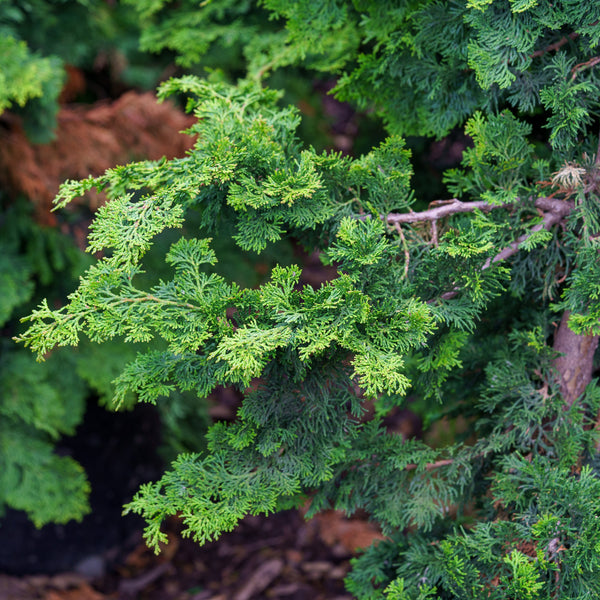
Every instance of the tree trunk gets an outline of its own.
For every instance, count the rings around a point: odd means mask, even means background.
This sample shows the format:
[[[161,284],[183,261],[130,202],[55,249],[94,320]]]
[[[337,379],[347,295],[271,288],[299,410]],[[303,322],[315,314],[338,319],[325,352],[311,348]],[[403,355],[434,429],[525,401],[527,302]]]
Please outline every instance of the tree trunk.
[[[576,399],[583,394],[592,377],[593,363],[594,354],[599,342],[599,336],[585,335],[576,334],[568,327],[569,311],[565,311],[555,336],[554,349],[561,354],[554,363],[559,375],[560,388],[567,406],[571,406]]]

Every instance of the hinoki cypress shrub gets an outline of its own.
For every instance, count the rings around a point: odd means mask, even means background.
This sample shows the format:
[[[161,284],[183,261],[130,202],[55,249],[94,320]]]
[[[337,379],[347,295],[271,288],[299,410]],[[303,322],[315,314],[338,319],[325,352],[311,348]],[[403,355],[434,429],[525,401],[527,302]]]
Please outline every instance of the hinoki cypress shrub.
[[[54,347],[78,343],[82,334],[99,343],[118,336],[139,344],[162,338],[163,348],[139,353],[116,380],[116,403],[133,391],[141,401],[155,402],[175,389],[206,396],[218,385],[234,386],[245,393],[236,423],[211,426],[206,454],[182,454],[160,481],[145,485],[125,509],[145,516],[147,542],[156,548],[166,537],[160,527],[166,516],[179,515],[191,537],[202,543],[232,529],[247,514],[266,513],[310,499],[310,514],[331,506],[349,513],[364,509],[389,537],[357,558],[346,586],[357,598],[422,599],[590,599],[600,597],[600,489],[597,422],[600,393],[594,374],[600,324],[600,154],[598,150],[600,2],[554,2],[488,0],[399,2],[373,0],[263,1],[260,8],[223,0],[210,3],[180,2],[174,9],[160,1],[137,3],[153,48],[172,47],[191,65],[217,39],[244,43],[249,75],[234,85],[214,75],[206,81],[189,75],[163,83],[159,95],[187,94],[197,142],[186,158],[119,166],[98,178],[64,184],[56,202],[60,208],[92,186],[106,191],[111,199],[97,214],[89,237],[89,251],[102,253],[60,310],[41,304],[21,339],[42,358]],[[297,138],[298,110],[280,104],[280,93],[264,87],[264,77],[285,64],[336,72],[338,96],[382,115],[390,137],[358,159],[315,151]],[[299,267],[275,267],[267,284],[246,290],[215,273],[211,235],[229,229],[240,252],[262,252],[269,243],[290,236],[337,266],[338,277],[316,289],[298,286]],[[441,137],[460,127],[473,141],[463,154],[462,167],[445,173],[447,195],[425,207],[411,190],[411,159],[402,135]],[[460,415],[465,426],[446,446],[403,437],[385,429],[382,418],[411,397],[430,427]],[[153,281],[144,264],[145,254],[167,230],[180,236],[163,258],[172,268],[171,279]],[[281,19],[265,26],[265,9]],[[365,414],[367,400],[376,408]]]

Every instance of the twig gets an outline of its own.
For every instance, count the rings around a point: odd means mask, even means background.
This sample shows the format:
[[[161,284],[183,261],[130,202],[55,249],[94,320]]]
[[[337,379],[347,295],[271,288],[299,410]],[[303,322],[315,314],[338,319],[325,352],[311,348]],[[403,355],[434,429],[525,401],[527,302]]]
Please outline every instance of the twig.
[[[454,461],[454,459],[444,459],[431,463],[427,463],[424,468],[428,471],[444,466],[451,465]],[[412,463],[408,463],[404,468],[404,470],[412,470],[416,469],[419,465]]]
[[[438,241],[438,237],[437,220],[435,220],[431,222],[431,229],[432,231],[431,242],[434,247],[437,247],[439,242]]]
[[[459,213],[472,212],[476,210],[489,211],[498,208],[505,208],[510,205],[492,205],[484,201],[464,202],[454,198],[446,201],[445,200],[443,205],[420,212],[400,213],[390,213],[384,218],[389,224],[404,223],[411,223],[427,221],[435,221],[444,217]]]
[[[484,201],[463,202],[455,198],[443,201],[434,201],[443,205],[420,212],[400,213],[391,213],[381,218],[391,224],[402,223],[412,223],[428,221],[436,221],[440,219],[454,214],[472,212],[480,210],[485,212],[501,208],[510,208],[514,204],[504,204],[494,205]],[[544,211],[555,212],[564,210],[564,206],[573,206],[567,202],[549,196],[536,199],[534,203],[535,207]],[[362,220],[370,217],[370,215],[366,215],[359,217]]]
[[[517,253],[520,245],[536,232],[542,229],[549,229],[553,226],[558,223],[572,211],[574,207],[574,202],[561,200],[553,198],[546,197],[538,198],[534,203],[537,208],[543,211],[543,222],[536,225],[527,233],[520,236],[497,254],[493,257],[487,259],[481,268],[482,272],[496,262],[504,260]],[[444,300],[453,298],[461,291],[458,287],[450,291],[446,292],[439,297]],[[428,302],[433,302],[436,300],[431,300]]]
[[[576,39],[580,34],[577,32],[573,32],[566,36],[565,36],[556,42],[550,45],[543,49],[534,52],[529,56],[532,58],[540,57],[546,53],[552,51],[556,51],[570,40]]]
[[[483,271],[494,263],[503,260],[515,254],[518,250],[520,245],[536,232],[542,229],[549,229],[560,221],[571,212],[574,207],[574,203],[565,201],[548,198],[541,198],[535,201],[535,207],[548,211],[543,213],[543,222],[535,226],[526,234],[522,235],[492,258],[487,259],[482,268]]]
[[[156,580],[162,576],[169,570],[173,568],[171,562],[164,562],[151,569],[147,572],[138,577],[131,579],[121,581],[118,591],[119,597],[126,598],[137,597],[138,593],[142,591]]]
[[[404,252],[405,259],[404,272],[403,278],[405,279],[408,275],[409,263],[410,257],[407,245],[406,240],[401,227],[398,223],[394,223],[394,226],[399,235],[401,239]]]
[[[394,226],[403,238],[403,235],[399,223],[413,223],[427,221],[434,222],[441,218],[459,213],[472,212],[476,210],[488,211],[498,208],[510,208],[513,204],[492,205],[484,201],[470,202],[466,203],[456,199],[452,199],[445,201],[435,201],[443,205],[420,212],[400,213],[391,213],[381,218]],[[535,200],[534,206],[542,212],[543,222],[536,225],[527,233],[522,235],[493,257],[486,260],[481,269],[485,270],[496,262],[504,260],[517,253],[520,245],[533,234],[542,229],[549,229],[558,223],[574,209],[574,202],[551,197],[542,197]],[[441,295],[440,298],[445,300],[455,297],[459,292],[461,288],[456,288]],[[372,217],[369,215],[364,215],[358,218],[362,220]]]
[[[575,79],[579,71],[585,69],[590,68],[600,63],[600,56],[596,56],[585,62],[575,65],[571,70],[572,75],[571,78],[572,82]]]

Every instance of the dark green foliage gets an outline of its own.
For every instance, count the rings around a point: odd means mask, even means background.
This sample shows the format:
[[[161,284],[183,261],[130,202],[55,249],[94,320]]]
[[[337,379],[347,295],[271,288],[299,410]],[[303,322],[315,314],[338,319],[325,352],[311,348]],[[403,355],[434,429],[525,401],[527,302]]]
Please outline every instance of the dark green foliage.
[[[210,427],[206,452],[180,455],[160,481],[145,485],[126,508],[147,518],[146,538],[152,547],[167,539],[160,526],[168,515],[180,515],[191,537],[203,543],[233,528],[244,515],[270,512],[310,497],[312,513],[331,506],[352,513],[365,509],[389,538],[357,559],[347,584],[356,597],[375,599],[592,599],[600,593],[597,416],[600,400],[593,359],[599,331],[598,210],[600,168],[597,150],[599,8],[596,3],[487,0],[390,2],[341,0],[265,2],[259,4],[137,2],[136,8],[147,22],[146,47],[175,49],[187,65],[216,48],[246,44],[247,75],[233,85],[214,73],[207,81],[189,75],[164,82],[158,95],[184,94],[196,119],[196,144],[185,158],[136,163],[112,169],[97,179],[64,183],[57,200],[60,207],[92,187],[106,191],[112,200],[96,214],[88,249],[101,254],[60,309],[43,302],[27,319],[30,327],[18,338],[42,357],[55,347],[123,338],[140,349],[115,380],[118,403],[133,395],[150,403],[175,392],[202,399],[218,385],[231,385],[245,394],[235,422]],[[391,136],[360,158],[319,151],[299,141],[299,111],[280,102],[281,94],[262,85],[271,70],[289,64],[339,73],[338,96],[380,112]],[[336,266],[338,276],[316,288],[299,286],[300,267],[289,264],[274,266],[267,281],[245,288],[217,270],[219,258],[211,239],[227,235],[248,256],[292,236]],[[411,191],[411,158],[400,135],[442,136],[461,126],[474,142],[463,153],[462,167],[445,174],[449,192],[458,196],[422,210]],[[385,427],[384,419],[411,396],[429,427],[423,440],[407,439]],[[444,418],[463,429],[446,441],[435,436]],[[148,273],[149,257],[166,265],[159,278]],[[577,367],[564,367],[557,354],[564,351]],[[567,310],[572,331],[558,325]],[[269,10],[278,21],[265,22]]]
[[[6,505],[26,511],[37,527],[50,522],[63,523],[74,518],[79,518],[88,511],[87,498],[89,487],[82,468],[71,457],[61,457],[53,453],[53,442],[63,435],[72,435],[82,418],[85,405],[85,386],[75,373],[75,365],[68,355],[60,353],[50,358],[41,369],[29,354],[21,352],[12,352],[4,348],[1,355],[0,384],[2,395],[0,406],[0,509]]]
[[[4,340],[0,346],[0,513],[7,506],[25,510],[36,525],[40,526],[48,522],[65,522],[73,518],[79,518],[88,511],[87,500],[88,484],[82,469],[71,457],[60,457],[53,452],[54,443],[62,436],[73,434],[84,412],[86,386],[75,372],[76,364],[72,354],[55,353],[42,365],[38,365],[30,354]],[[3,212],[0,224],[0,278],[2,293],[0,300],[0,326],[7,332],[14,331],[16,316],[22,315],[38,287],[56,293],[56,286],[51,286],[58,273],[72,282],[72,272],[83,268],[85,258],[67,239],[53,230],[44,229],[34,224],[23,202],[18,202]]]

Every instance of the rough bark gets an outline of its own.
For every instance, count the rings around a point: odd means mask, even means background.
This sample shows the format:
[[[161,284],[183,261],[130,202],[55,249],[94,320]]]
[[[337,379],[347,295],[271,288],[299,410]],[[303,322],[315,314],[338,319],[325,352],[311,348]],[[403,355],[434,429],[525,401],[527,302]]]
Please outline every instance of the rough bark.
[[[569,311],[564,312],[554,340],[554,349],[562,355],[555,359],[554,364],[558,372],[560,388],[567,406],[571,406],[576,399],[581,396],[592,379],[593,362],[594,354],[599,344],[599,336],[576,334],[568,327]]]

